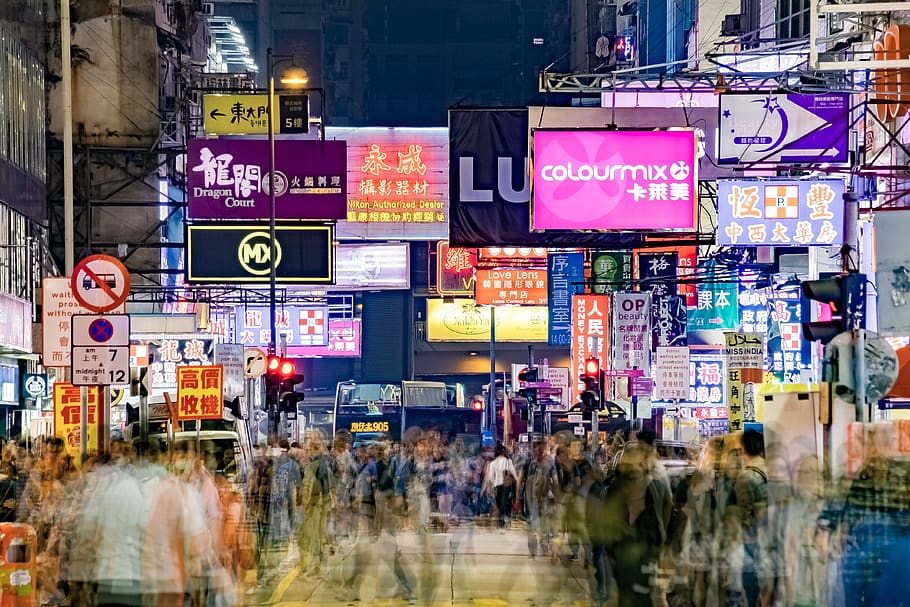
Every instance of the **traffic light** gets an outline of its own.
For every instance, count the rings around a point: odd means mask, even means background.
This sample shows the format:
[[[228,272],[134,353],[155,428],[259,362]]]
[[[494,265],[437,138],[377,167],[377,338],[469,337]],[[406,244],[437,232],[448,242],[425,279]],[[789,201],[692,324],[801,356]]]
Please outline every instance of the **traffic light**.
[[[585,385],[585,390],[581,396],[582,405],[584,410],[589,411],[599,410],[601,407],[601,383],[602,379],[600,367],[600,360],[596,357],[589,357],[585,360],[584,369],[584,373],[581,378]]]
[[[519,389],[518,393],[527,400],[528,411],[533,411],[537,403],[537,389],[535,385],[531,387],[524,387]],[[525,383],[536,384],[539,380],[539,369],[535,367],[533,368],[525,368],[519,372],[518,378],[520,383]]]
[[[850,273],[822,279],[802,282],[802,293],[807,299],[824,304],[830,309],[831,319],[802,323],[802,328],[805,339],[826,344],[839,334],[851,331],[856,328],[863,329],[865,324],[866,275],[859,273]]]
[[[269,356],[267,360],[266,372],[265,376],[266,380],[266,403],[269,405],[278,405],[282,394],[285,390],[286,382],[296,377],[296,365],[292,359],[282,358],[278,356]],[[303,376],[299,375],[300,379],[294,383],[299,383],[303,381]],[[293,391],[293,383],[291,389]]]

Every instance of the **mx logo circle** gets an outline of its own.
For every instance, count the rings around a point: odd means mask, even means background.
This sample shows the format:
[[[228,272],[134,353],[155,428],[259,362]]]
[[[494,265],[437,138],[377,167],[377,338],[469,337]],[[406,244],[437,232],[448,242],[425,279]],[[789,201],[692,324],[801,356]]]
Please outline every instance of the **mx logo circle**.
[[[238,246],[238,258],[241,265],[250,275],[259,276],[269,275],[271,268],[270,243],[271,239],[268,231],[255,231],[245,236]],[[282,251],[280,243],[275,239],[275,267],[279,267],[282,257]]]

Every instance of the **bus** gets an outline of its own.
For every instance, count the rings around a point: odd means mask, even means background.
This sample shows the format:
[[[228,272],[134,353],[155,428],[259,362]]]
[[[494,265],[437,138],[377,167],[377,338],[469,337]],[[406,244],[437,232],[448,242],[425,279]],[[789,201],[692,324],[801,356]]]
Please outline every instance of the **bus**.
[[[343,431],[351,433],[354,443],[361,443],[389,439],[397,442],[403,440],[405,430],[412,427],[418,427],[424,430],[434,429],[440,432],[446,441],[460,437],[471,441],[474,434],[480,439],[482,412],[450,406],[445,383],[439,382],[409,381],[382,383],[358,383],[350,380],[337,383],[334,411],[333,435]]]

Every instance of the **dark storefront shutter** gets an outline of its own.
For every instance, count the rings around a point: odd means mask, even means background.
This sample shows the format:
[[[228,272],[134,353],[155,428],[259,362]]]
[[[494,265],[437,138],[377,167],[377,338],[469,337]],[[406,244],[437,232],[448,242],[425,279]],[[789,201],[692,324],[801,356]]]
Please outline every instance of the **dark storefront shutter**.
[[[361,382],[379,381],[399,381],[406,378],[408,341],[409,301],[410,292],[405,291],[391,291],[387,292],[365,293],[363,297],[363,344],[362,375]]]

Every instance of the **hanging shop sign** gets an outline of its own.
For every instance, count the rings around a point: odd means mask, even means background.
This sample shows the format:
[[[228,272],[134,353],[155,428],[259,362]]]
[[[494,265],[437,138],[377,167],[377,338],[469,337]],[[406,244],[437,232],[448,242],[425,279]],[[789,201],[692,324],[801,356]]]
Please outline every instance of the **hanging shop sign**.
[[[191,283],[269,283],[271,241],[268,229],[261,225],[217,223],[213,224],[192,224],[187,227],[187,280]],[[277,282],[283,284],[332,284],[334,280],[334,238],[332,225],[314,224],[310,225],[281,225],[276,228],[276,266]]]
[[[635,233],[605,233],[551,230],[545,233],[530,231],[530,191],[528,167],[528,109],[460,110],[449,111],[451,217],[449,224],[449,241],[454,246],[493,247],[519,246],[530,247],[590,246],[604,248],[622,248],[635,246],[643,241],[643,236]]]
[[[690,336],[694,332],[699,331],[722,330],[734,330],[738,327],[737,285],[734,279],[730,279],[723,276],[715,261],[711,260],[705,266],[705,279],[698,285],[697,296],[697,306],[687,314],[687,332]]]
[[[205,94],[203,98],[203,127],[207,135],[268,135],[268,96],[264,94]],[[308,111],[309,107],[307,94],[299,95],[274,95],[273,100],[273,107],[277,109],[274,127],[275,133],[286,134],[300,134],[308,132],[309,122]]]
[[[482,260],[498,261],[502,260],[521,261],[538,262],[547,258],[548,249],[545,247],[487,247],[479,249],[479,258]]]
[[[278,333],[276,343],[285,343],[289,346],[323,346],[328,344],[329,318],[329,311],[327,306],[283,306],[275,310],[275,322]],[[269,319],[270,307],[238,307],[236,311],[235,334],[235,342],[247,347],[258,346],[268,346],[271,342],[271,324]]]
[[[276,318],[288,326],[279,328],[279,333],[287,337],[287,355],[297,357],[361,357],[362,323],[360,318],[329,318],[326,325],[325,342],[321,346],[312,332],[318,308],[304,308],[292,306],[286,306],[279,310]],[[265,326],[257,329],[254,325],[261,324],[268,319],[269,308],[237,308],[235,326],[237,330],[234,340],[248,347],[260,348],[268,346],[270,330],[266,321]],[[307,325],[306,331],[311,331],[307,336],[300,335],[301,323]],[[248,323],[251,324],[243,329],[239,327]],[[311,345],[303,345],[304,341]]]
[[[724,357],[719,355],[701,354],[690,354],[688,369],[688,395],[678,404],[715,410],[714,415],[709,415],[710,411],[705,411],[705,417],[727,418],[727,410],[719,411],[726,406],[726,369]],[[663,402],[668,402],[661,399],[654,399]]]
[[[177,419],[181,421],[209,419],[219,419],[223,418],[224,399],[223,392],[224,376],[222,364],[208,366],[177,366]]]
[[[343,238],[357,238],[445,239],[448,234],[448,181],[449,175],[448,128],[381,128],[377,127],[343,128],[327,128],[327,137],[345,138],[347,145],[347,195],[345,221],[338,229]]]
[[[534,129],[533,134],[534,160],[532,222],[533,229],[657,230],[662,229],[694,230],[697,224],[697,137],[694,130],[647,131],[565,130]]]
[[[408,289],[410,285],[409,247],[407,243],[377,243],[373,244],[338,244],[335,250],[335,288],[347,290],[377,290]]]
[[[602,368],[606,368],[606,363],[610,347],[609,337],[610,305],[610,295],[575,295],[572,299],[572,370],[574,394],[576,401],[580,399],[581,394],[585,389],[585,385],[582,379],[585,373],[585,363],[588,358],[595,357],[599,359]]]
[[[630,286],[632,277],[632,253],[627,251],[623,252],[603,251],[593,251],[592,255],[591,268],[591,291],[595,294],[601,294],[624,290]]]
[[[78,461],[81,456],[81,387],[63,382],[55,382],[54,387],[54,435],[64,441],[64,448],[67,454],[72,456]],[[90,386],[85,388],[87,395],[87,449],[89,453],[98,453],[100,446],[99,417],[98,413],[102,405],[102,388],[98,386]]]
[[[187,156],[187,218],[192,219],[266,219],[270,217],[269,173],[270,153],[269,142],[261,139],[234,138],[230,139],[194,139],[189,142]],[[345,217],[347,186],[347,155],[345,142],[295,139],[275,141],[275,210],[277,219],[341,219]]]
[[[652,297],[651,309],[652,341],[653,346],[685,346],[687,342],[687,310],[684,297],[677,295],[663,295]]]
[[[906,248],[907,239],[910,234],[910,211],[896,211],[876,214],[874,220],[876,275],[878,318],[878,333],[885,336],[903,336],[910,335],[910,250]]]
[[[172,389],[177,388],[177,366],[206,366],[214,364],[214,341],[211,336],[201,337],[165,338],[149,341],[148,345],[149,365],[149,387],[153,390]]]
[[[428,298],[427,303],[427,340],[433,342],[489,342],[491,338],[490,329],[490,307],[479,307],[473,299],[458,299],[448,302],[440,298]],[[495,332],[495,340],[505,342],[545,343],[548,337],[548,309],[544,306],[497,306],[495,310],[496,327]]]
[[[475,273],[475,300],[478,305],[547,305],[547,271],[543,269],[508,268],[498,269],[478,269]]]
[[[775,180],[718,180],[718,217],[717,240],[719,245],[744,246],[809,246],[813,245],[828,246],[843,243],[844,181],[839,179],[811,180]]]
[[[612,321],[614,340],[613,361],[612,370],[619,372],[633,370],[641,370],[647,375],[650,368],[651,340],[651,294],[644,292],[624,292],[614,294],[613,317]]]
[[[474,295],[474,272],[478,259],[477,250],[473,248],[455,247],[449,246],[448,241],[438,241],[437,246],[437,292],[442,295]]]
[[[876,70],[872,83],[875,93],[873,100],[877,103],[871,104],[877,116],[882,122],[903,117],[910,108],[910,90],[910,72],[906,68],[898,70]],[[882,35],[873,43],[874,61],[891,60],[907,60],[910,56],[910,25],[904,24],[892,24],[886,28]]]
[[[0,348],[7,348],[23,352],[32,352],[32,304],[28,301],[0,293]]]
[[[548,258],[548,272],[549,276],[548,291],[549,326],[548,345],[565,347],[571,345],[572,319],[572,301],[573,295],[584,293],[584,252],[567,252],[565,253],[551,253]]]
[[[790,93],[764,93],[758,94],[730,93],[720,95],[719,142],[719,164],[757,163],[798,163],[847,162],[850,109],[850,95],[845,93],[806,94]]]

